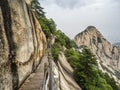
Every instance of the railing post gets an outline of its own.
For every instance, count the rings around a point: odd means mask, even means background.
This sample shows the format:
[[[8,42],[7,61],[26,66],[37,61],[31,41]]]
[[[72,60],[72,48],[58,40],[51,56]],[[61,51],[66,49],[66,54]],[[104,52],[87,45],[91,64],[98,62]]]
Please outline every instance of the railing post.
[[[50,70],[50,75],[49,86],[49,90],[54,90],[54,80],[52,70],[52,59],[50,54],[51,54],[49,51],[48,60],[49,58]]]

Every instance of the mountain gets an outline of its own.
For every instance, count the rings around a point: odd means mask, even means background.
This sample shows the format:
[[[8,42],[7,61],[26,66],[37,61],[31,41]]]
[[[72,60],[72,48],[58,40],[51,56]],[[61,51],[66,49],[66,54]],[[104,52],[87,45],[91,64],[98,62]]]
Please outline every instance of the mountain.
[[[119,82],[120,74],[119,70],[120,68],[120,61],[119,57],[120,53],[120,49],[119,46],[112,46],[94,26],[90,26],[84,31],[75,36],[75,42],[72,40],[61,31],[56,28],[56,25],[53,19],[48,19],[45,15],[45,13],[38,0],[1,0],[0,3],[0,90],[38,90],[38,88],[42,90],[49,90],[47,89],[54,90],[94,90],[120,90],[117,86],[115,81],[106,74],[99,71],[97,65],[99,65],[99,69],[104,72],[108,72],[112,76]],[[97,58],[98,64],[94,55],[95,54]],[[82,46],[84,45],[88,47],[88,48]],[[76,43],[78,46],[77,48]]]
[[[93,54],[95,54],[96,57],[98,62],[99,69],[103,71],[103,72],[107,72],[110,76],[114,77],[115,80],[120,83],[120,75],[119,77],[120,73],[120,51],[118,47],[117,46],[113,46],[110,42],[106,40],[102,34],[98,31],[96,27],[92,26],[88,26],[84,31],[80,33],[75,36],[74,40],[79,48],[82,46],[86,46],[91,50]]]
[[[120,42],[116,43],[112,44],[115,46],[120,46]]]

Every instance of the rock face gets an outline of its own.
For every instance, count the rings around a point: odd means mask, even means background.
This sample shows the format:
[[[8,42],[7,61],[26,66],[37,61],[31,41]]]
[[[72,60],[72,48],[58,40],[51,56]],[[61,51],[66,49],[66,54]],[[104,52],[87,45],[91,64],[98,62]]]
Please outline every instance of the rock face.
[[[78,47],[82,46],[83,45],[87,46],[96,56],[98,61],[99,67],[101,70],[107,72],[114,77],[115,77],[116,80],[120,79],[119,78],[118,73],[119,75],[120,65],[120,50],[118,46],[112,46],[112,44],[106,40],[100,32],[93,26],[88,26],[85,31],[82,32],[75,36],[75,39],[74,39]]]
[[[54,74],[55,83],[54,87],[55,85],[55,90],[82,90],[79,86],[75,81],[73,78],[73,74],[72,76],[73,71],[72,67],[70,65],[67,61],[65,56],[63,52],[60,52],[59,57],[59,61],[58,59],[57,66],[53,61],[53,71],[52,71]]]
[[[35,71],[34,70],[40,62],[40,60],[46,48],[46,39],[44,34],[42,31],[38,21],[37,20],[34,14],[29,7],[29,6],[30,5],[26,4],[25,0],[4,0],[0,0],[0,90],[16,90],[31,72]],[[26,3],[30,3],[30,0],[26,0],[28,2]]]

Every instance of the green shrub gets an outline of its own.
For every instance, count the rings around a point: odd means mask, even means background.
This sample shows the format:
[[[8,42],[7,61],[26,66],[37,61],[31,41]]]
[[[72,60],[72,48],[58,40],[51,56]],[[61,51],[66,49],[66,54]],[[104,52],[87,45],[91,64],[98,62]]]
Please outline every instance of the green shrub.
[[[56,43],[52,46],[51,51],[54,61],[57,61],[58,60],[58,56],[59,54],[60,48],[59,44]]]
[[[58,30],[54,32],[54,34],[56,37],[56,43],[58,43],[62,46],[64,46],[69,49],[69,48],[76,47],[77,47],[77,46],[73,40],[72,40],[67,36],[60,30]]]
[[[73,75],[77,83],[81,86],[83,90],[113,90],[111,86],[107,83],[106,79],[104,79],[104,78],[100,76],[97,66],[96,58],[95,57],[88,48],[84,47],[83,48],[82,53],[79,52],[73,49],[67,49],[65,53],[66,56],[68,61],[73,68],[74,68],[74,72]]]
[[[100,73],[102,74],[100,74],[102,78],[104,78],[109,85],[114,89],[112,90],[120,90],[120,87],[117,85],[115,80],[113,79],[115,78],[111,78],[107,73],[98,72]]]

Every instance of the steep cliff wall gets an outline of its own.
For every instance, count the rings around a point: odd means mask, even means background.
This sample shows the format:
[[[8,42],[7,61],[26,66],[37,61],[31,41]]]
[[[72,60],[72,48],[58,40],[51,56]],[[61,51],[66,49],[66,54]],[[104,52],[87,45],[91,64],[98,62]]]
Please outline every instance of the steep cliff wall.
[[[80,46],[84,45],[90,48],[91,50],[96,56],[98,60],[99,68],[110,73],[111,75],[116,77],[116,75],[118,79],[119,78],[117,74],[119,73],[120,67],[120,52],[117,46],[112,46],[112,44],[106,40],[100,32],[93,26],[88,26],[85,31],[82,32],[75,36],[75,40],[76,44],[80,47]]]
[[[46,39],[44,33],[43,33],[39,24],[34,14],[31,10],[29,6],[26,4],[25,0],[0,0],[0,90],[8,90],[17,89],[19,86],[26,78],[37,66],[40,62],[40,60],[46,48]],[[26,1],[29,2],[29,0]]]
[[[61,73],[59,74],[61,75],[60,78],[61,86],[61,90],[78,90],[82,90],[76,82],[73,77],[73,69],[68,62],[63,52],[60,52],[59,56],[58,67]],[[66,86],[66,89],[65,88]]]
[[[54,75],[54,79],[55,83],[54,82],[55,90],[82,90],[78,84],[76,82],[73,77],[73,70],[69,63],[68,63],[66,58],[63,52],[60,52],[57,63],[57,66],[53,61],[52,63],[53,67],[53,71],[51,72],[55,73],[52,75]]]

